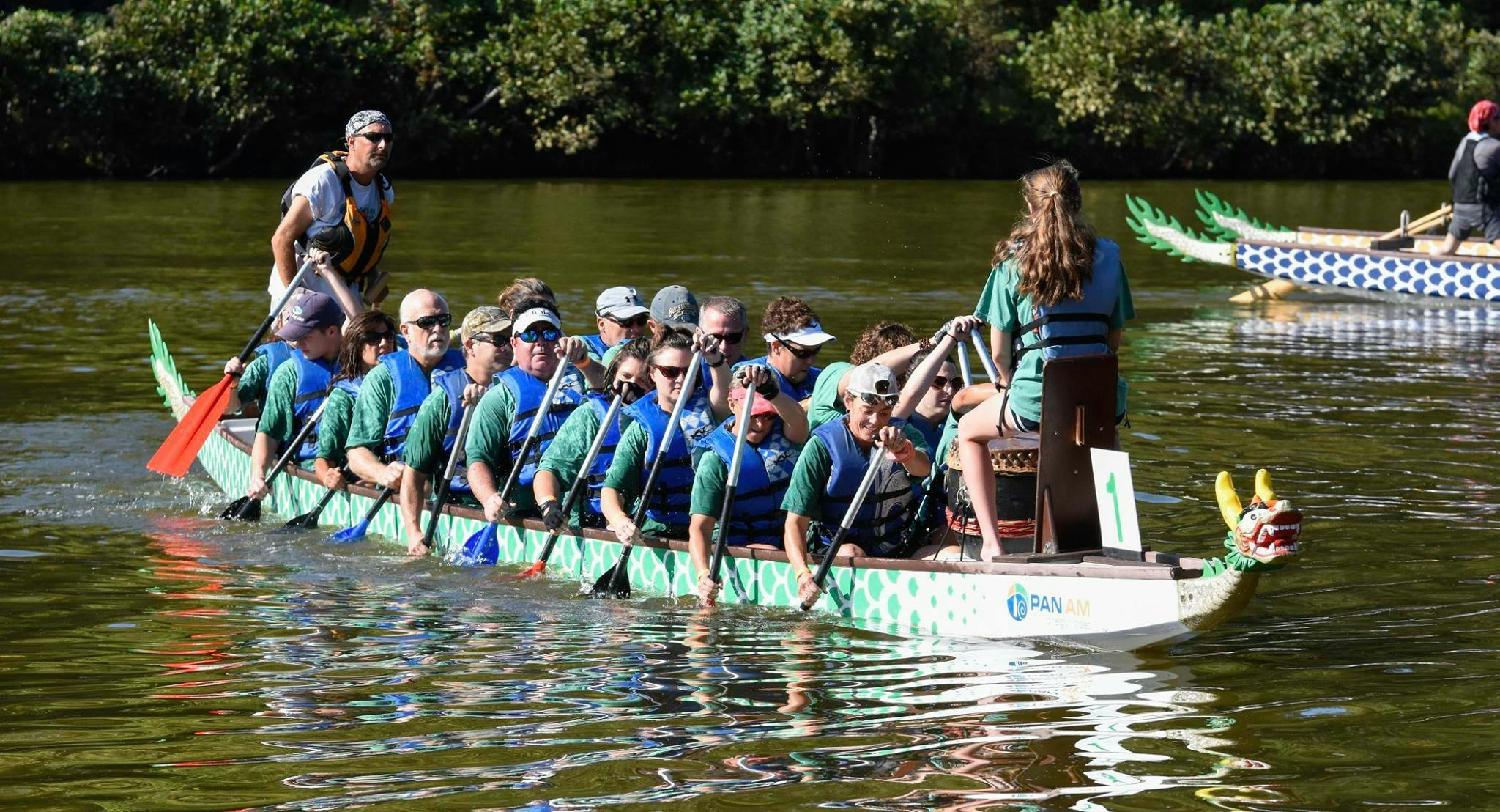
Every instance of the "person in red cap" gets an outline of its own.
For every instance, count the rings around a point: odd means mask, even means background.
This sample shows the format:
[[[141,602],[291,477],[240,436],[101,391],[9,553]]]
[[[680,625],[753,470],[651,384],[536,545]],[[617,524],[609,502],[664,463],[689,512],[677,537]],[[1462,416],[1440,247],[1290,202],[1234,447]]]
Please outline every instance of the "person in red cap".
[[[1471,108],[1468,118],[1469,132],[1459,144],[1448,173],[1453,191],[1453,211],[1447,235],[1438,253],[1448,255],[1456,253],[1460,242],[1479,229],[1485,240],[1500,246],[1500,139],[1500,106],[1489,100],[1481,100]]]
[[[266,404],[258,423],[252,450],[246,495],[252,499],[263,499],[268,491],[263,477],[274,452],[295,438],[306,421],[312,417],[328,395],[342,344],[343,311],[334,299],[322,293],[304,290],[290,305],[276,334],[293,348],[292,357],[276,369],[267,387]],[[312,461],[317,455],[318,441],[316,426],[305,439],[294,458],[297,462]]]
[[[748,390],[756,391],[741,462],[740,479],[727,527],[723,529],[729,546],[782,549],[784,519],[780,506],[802,445],[810,435],[807,413],[783,389],[769,367],[753,363],[736,370],[737,381],[729,396],[735,414],[697,443],[695,453],[699,455],[690,497],[689,550],[697,576],[697,594],[703,604],[712,604],[719,590],[708,572],[714,534],[728,484],[728,471],[734,455],[738,416]]]

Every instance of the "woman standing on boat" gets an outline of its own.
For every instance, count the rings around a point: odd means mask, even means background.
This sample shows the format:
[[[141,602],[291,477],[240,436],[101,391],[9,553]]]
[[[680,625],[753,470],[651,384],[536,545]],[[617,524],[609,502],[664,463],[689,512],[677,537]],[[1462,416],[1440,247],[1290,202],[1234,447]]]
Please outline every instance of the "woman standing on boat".
[[[657,334],[649,360],[650,375],[655,387],[654,396],[643,397],[625,410],[630,423],[623,433],[603,483],[601,506],[608,528],[624,543],[632,543],[643,531],[683,539],[687,532],[693,471],[690,449],[728,415],[729,373],[716,339],[702,335],[696,342],[687,331],[662,328]],[[703,350],[702,359],[712,370],[714,385],[709,393],[695,386],[679,417],[679,425],[663,453],[660,472],[652,494],[647,495],[646,527],[636,527],[629,508],[639,497],[678,400],[684,390],[695,346]]]
[[[341,488],[346,480],[342,470],[346,462],[345,446],[352,420],[354,403],[367,372],[378,363],[380,356],[395,351],[397,327],[393,317],[378,310],[370,310],[356,316],[344,328],[337,366],[317,434],[317,455],[314,461],[314,472],[323,486],[330,489]]]
[[[1054,358],[1118,352],[1124,322],[1134,316],[1133,303],[1117,244],[1099,236],[1083,217],[1081,191],[1075,169],[1064,160],[1022,176],[1021,187],[1027,213],[995,248],[992,270],[975,312],[990,327],[992,351],[1001,378],[999,391],[960,420],[960,459],[983,538],[982,559],[1002,553],[995,522],[994,475],[986,444],[1008,431],[1037,431],[1040,427],[1044,363]],[[1117,418],[1124,420],[1126,385],[1122,377],[1117,383]]]

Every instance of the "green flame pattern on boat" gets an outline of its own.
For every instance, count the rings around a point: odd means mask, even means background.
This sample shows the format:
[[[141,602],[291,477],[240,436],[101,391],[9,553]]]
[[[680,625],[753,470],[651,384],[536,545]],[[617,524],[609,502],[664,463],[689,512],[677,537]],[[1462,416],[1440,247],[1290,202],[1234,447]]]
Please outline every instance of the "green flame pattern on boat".
[[[1194,194],[1199,206],[1195,214],[1207,226],[1209,233],[1223,240],[1250,239],[1273,241],[1288,241],[1295,238],[1295,230],[1263,222],[1251,216],[1243,210],[1229,203],[1211,192],[1195,189]]]

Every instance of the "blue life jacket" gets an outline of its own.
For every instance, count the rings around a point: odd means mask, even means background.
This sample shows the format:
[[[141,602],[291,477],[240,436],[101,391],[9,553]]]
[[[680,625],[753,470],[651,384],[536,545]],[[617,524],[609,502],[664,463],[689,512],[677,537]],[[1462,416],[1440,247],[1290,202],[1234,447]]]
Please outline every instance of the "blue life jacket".
[[[684,529],[688,526],[693,472],[690,449],[713,430],[714,422],[707,395],[696,390],[684,409],[671,443],[664,451],[660,472],[646,512],[648,517],[674,530]],[[626,408],[626,412],[631,418],[641,423],[647,434],[648,440],[641,473],[643,488],[659,444],[664,436],[671,413],[662,409],[655,395],[647,395]]]
[[[596,357],[601,360],[610,347],[604,341],[601,335],[598,334],[578,336],[584,342]]]
[[[822,369],[817,367],[810,368],[802,383],[793,383],[781,373],[770,363],[768,354],[757,358],[744,360],[734,365],[733,369],[737,370],[744,366],[754,364],[764,366],[773,374],[783,392],[799,403],[811,397],[814,387]]]
[[[531,451],[526,460],[518,460],[532,421],[542,406],[548,382],[539,380],[518,367],[510,367],[498,377],[499,384],[507,388],[515,398],[516,411],[511,420],[508,442],[508,450],[512,465],[522,464],[517,481],[518,486],[531,487],[541,457],[566,419],[582,401],[581,393],[560,385],[552,403],[548,405]]]
[[[902,465],[886,459],[883,453],[874,464],[882,466],[844,539],[845,542],[858,544],[868,555],[892,555],[901,544],[901,530],[915,499],[914,483]],[[867,469],[869,451],[859,447],[848,427],[848,418],[844,417],[824,424],[814,431],[831,455],[832,467],[822,501],[817,532],[828,544],[837,531]]]
[[[268,363],[268,370],[265,379],[268,385],[270,379],[281,365],[292,358],[296,350],[284,341],[277,340],[256,346],[254,352],[256,356],[265,357]],[[266,392],[263,388],[257,392],[246,392],[250,400],[265,402]]]
[[[717,528],[720,534],[727,534],[727,546],[744,546],[750,544],[768,544],[782,549],[785,517],[781,507],[798,454],[798,447],[784,436],[782,421],[777,418],[774,429],[759,444],[753,445],[747,442],[742,457],[739,482],[727,527]],[[733,419],[727,419],[715,431],[699,442],[699,446],[715,452],[723,462],[727,473],[732,464],[736,433],[733,427]]]
[[[579,474],[587,477],[584,506],[582,512],[582,519],[585,527],[604,527],[601,497],[604,479],[616,450],[621,432],[622,410],[616,413],[613,425],[604,428],[604,438],[590,470]],[[613,398],[600,393],[592,393],[587,396],[587,405],[594,410],[601,424],[608,410]]]
[[[428,375],[407,351],[398,350],[380,357],[379,362],[388,368],[393,385],[393,394],[384,435],[385,439],[384,459],[388,461],[399,458],[404,448],[407,435],[424,399],[430,391],[430,381]],[[465,363],[461,350],[451,349],[443,356],[433,373],[464,367]]]
[[[1107,341],[1111,328],[1110,323],[1118,298],[1123,272],[1117,243],[1099,237],[1095,244],[1091,278],[1084,284],[1082,299],[1067,299],[1051,306],[1037,307],[1033,320],[1017,328],[1013,343],[1015,363],[1025,352],[1041,349],[1044,361],[1061,358],[1110,353]]]
[[[293,400],[293,437],[297,434],[325,400],[331,387],[330,381],[337,368],[336,361],[307,359],[301,352],[294,349],[291,361],[297,365],[297,385]],[[314,459],[317,455],[319,427],[314,426],[294,455],[297,462]]]
[[[347,378],[341,379],[333,383],[333,388],[340,389],[349,394],[351,398],[357,398],[363,383],[366,376],[362,375],[356,378]]]
[[[445,391],[448,402],[449,418],[442,443],[444,468],[448,457],[455,453],[454,448],[463,414],[462,398],[464,390],[471,381],[465,368],[434,372],[432,379],[432,387],[440,387]],[[455,466],[454,473],[449,485],[450,493],[466,494],[471,492],[466,476],[466,465]]]

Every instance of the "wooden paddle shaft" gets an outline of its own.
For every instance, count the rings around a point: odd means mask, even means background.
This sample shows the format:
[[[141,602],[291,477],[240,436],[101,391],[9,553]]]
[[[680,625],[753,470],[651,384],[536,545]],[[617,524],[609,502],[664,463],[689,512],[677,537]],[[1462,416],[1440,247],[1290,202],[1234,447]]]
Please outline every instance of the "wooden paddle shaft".
[[[1409,233],[1422,230],[1445,220],[1452,212],[1452,205],[1445,202],[1440,208],[1409,223],[1405,226],[1405,231]],[[1377,239],[1389,239],[1402,236],[1403,229],[1397,229],[1383,234]]]

